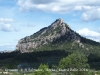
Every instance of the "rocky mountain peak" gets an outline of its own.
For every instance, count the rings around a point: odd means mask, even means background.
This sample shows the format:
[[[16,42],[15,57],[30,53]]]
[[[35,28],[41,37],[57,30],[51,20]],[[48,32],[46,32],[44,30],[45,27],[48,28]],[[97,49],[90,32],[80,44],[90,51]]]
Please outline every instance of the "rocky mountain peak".
[[[60,23],[64,23],[64,21],[60,18],[58,19],[57,19]]]
[[[80,40],[76,33],[72,30],[71,31],[70,27],[60,18],[55,21],[49,26],[44,28],[30,36],[24,37],[26,38],[22,38],[21,41],[20,39],[16,47],[16,50],[20,50],[22,52],[30,52],[30,49],[32,52],[31,48],[32,49],[48,44],[49,44],[53,42],[57,39],[65,41],[68,40],[75,40],[73,41],[78,40],[79,41]]]
[[[57,18],[55,22],[52,23],[58,25],[63,25],[65,23],[63,19],[59,18],[58,20]]]
[[[56,21],[53,22],[53,23],[50,25],[51,28],[56,29],[57,28],[58,29],[59,28],[59,30],[62,30],[63,31],[63,29],[66,30],[66,28],[70,28],[69,25],[67,25],[67,23],[64,22],[64,20],[60,18],[59,19],[56,19]],[[61,29],[60,29],[61,28]]]

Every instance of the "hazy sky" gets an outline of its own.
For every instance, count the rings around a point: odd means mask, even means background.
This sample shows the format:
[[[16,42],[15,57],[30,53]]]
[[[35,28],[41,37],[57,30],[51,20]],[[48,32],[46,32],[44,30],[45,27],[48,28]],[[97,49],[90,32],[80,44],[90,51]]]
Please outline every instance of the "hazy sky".
[[[61,18],[70,26],[70,28],[77,32],[81,35],[83,36],[100,42],[100,0],[0,0],[0,51],[7,50],[14,50],[17,43],[19,39],[23,38],[26,36],[32,35],[34,33],[40,30],[41,28],[49,26],[50,24],[56,20],[56,19]]]

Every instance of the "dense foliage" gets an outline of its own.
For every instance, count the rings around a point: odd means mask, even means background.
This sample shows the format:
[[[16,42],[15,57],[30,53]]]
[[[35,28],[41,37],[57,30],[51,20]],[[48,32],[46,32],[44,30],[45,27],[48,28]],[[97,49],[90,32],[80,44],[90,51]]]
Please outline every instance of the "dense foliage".
[[[88,75],[88,71],[85,70],[88,69],[89,69],[89,64],[87,64],[88,59],[87,58],[83,53],[76,52],[74,53],[69,55],[65,58],[61,59],[59,63],[59,67],[63,69],[67,69],[70,71],[64,71],[66,72],[65,75],[67,74],[70,75],[74,75],[72,74],[77,75]],[[77,70],[78,71],[73,71],[73,70]]]
[[[35,75],[51,75],[51,72],[47,70],[49,69],[48,65],[43,64],[45,65],[41,64],[38,69],[38,71],[36,71],[32,74]]]
[[[51,51],[43,51],[28,53],[13,52],[9,53],[0,53],[0,67],[5,68],[17,68],[17,66],[21,63],[29,63],[31,67],[32,66],[34,68],[38,68],[38,67],[41,63],[46,64],[48,63],[49,67],[52,68],[52,65],[58,65],[58,62],[63,58],[67,56],[69,56],[67,55],[75,52],[74,50],[72,51],[73,50],[68,51],[62,50],[53,50]],[[83,51],[83,52],[86,56],[88,59],[88,63],[90,64],[90,68],[95,69],[100,69],[100,52],[97,50],[94,51],[90,53],[89,51]],[[80,52],[82,51],[81,49]],[[79,51],[78,49],[77,51]],[[87,55],[88,54],[90,55]]]

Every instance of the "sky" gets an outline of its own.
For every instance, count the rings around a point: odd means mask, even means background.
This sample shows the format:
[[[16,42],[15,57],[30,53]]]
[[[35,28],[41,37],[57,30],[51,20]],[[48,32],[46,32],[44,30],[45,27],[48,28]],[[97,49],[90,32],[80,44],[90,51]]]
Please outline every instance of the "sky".
[[[0,51],[9,50],[15,50],[17,44],[20,39],[33,34],[41,29],[41,28],[49,26],[50,24],[56,20],[56,19],[61,18],[69,25],[71,29],[75,31],[81,35],[87,38],[100,42],[100,0],[0,0]]]

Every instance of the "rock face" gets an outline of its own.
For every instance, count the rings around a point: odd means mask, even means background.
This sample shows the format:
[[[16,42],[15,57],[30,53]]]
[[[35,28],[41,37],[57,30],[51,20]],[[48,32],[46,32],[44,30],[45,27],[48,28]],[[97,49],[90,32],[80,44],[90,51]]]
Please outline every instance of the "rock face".
[[[28,36],[19,40],[17,45],[16,46],[16,50],[20,50],[22,53],[25,52],[31,52],[35,50],[30,50],[41,46],[42,46],[46,44],[52,43],[53,41],[62,37],[63,37],[67,40],[73,41],[80,42],[80,36],[79,38],[78,34],[76,34],[72,29],[71,31],[70,27],[60,18],[58,19],[49,26],[44,28],[30,36]]]

